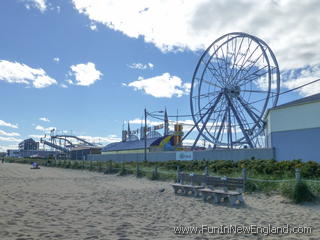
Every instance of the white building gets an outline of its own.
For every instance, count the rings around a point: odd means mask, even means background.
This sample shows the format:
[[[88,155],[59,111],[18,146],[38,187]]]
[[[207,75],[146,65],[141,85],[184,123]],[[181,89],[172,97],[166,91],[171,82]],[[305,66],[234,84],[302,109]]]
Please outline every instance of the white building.
[[[320,161],[320,94],[316,94],[269,109],[265,118],[266,122],[266,141],[267,147],[275,147],[275,156],[276,160],[286,160],[301,159],[304,161],[314,160],[312,161]]]

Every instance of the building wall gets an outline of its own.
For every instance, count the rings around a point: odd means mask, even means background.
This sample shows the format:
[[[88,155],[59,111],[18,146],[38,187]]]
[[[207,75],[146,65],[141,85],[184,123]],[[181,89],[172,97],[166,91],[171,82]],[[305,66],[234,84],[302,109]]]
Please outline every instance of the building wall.
[[[267,134],[270,134],[274,132],[294,130],[302,129],[315,128],[320,127],[320,102],[313,102],[315,103],[310,103],[293,106],[277,109],[271,110],[268,115],[267,124]]]
[[[270,134],[272,144],[275,148],[275,154],[276,160],[282,161],[283,160],[287,160],[300,159],[304,161],[308,161],[311,160],[316,161],[320,161],[320,128],[313,128],[296,130],[276,132]]]
[[[50,151],[34,150],[20,150],[19,152],[19,156],[22,157],[30,157],[34,155],[38,155],[42,157],[45,157],[54,156],[60,153],[57,151]]]
[[[7,151],[7,156],[10,157],[19,157],[20,155],[20,150],[12,149],[8,150]]]
[[[316,161],[320,161],[320,154],[317,150],[320,146],[320,102],[315,102],[311,103],[307,103],[299,105],[270,110],[267,117],[266,140],[266,147],[275,148],[275,159],[280,161],[287,160],[300,159],[304,161],[312,160]]]
[[[136,149],[132,150],[128,150],[114,151],[110,151],[102,152],[102,154],[117,154],[122,153],[120,154],[135,153],[144,153],[144,149]],[[146,150],[149,151],[149,149]]]
[[[195,151],[193,153],[193,160],[232,160],[237,161],[245,159],[249,159],[253,157],[257,159],[270,159],[274,158],[274,150],[269,148],[270,149],[244,149],[222,150],[217,150]],[[144,153],[128,153],[126,154],[114,154],[92,155],[88,155],[88,160],[97,161],[110,161],[110,160],[118,162],[143,161],[144,159]],[[176,151],[170,151],[168,152],[152,152],[148,153],[147,158],[148,156],[148,161],[163,161],[176,160]]]
[[[22,150],[39,150],[39,142],[37,142],[32,139],[27,139],[25,140],[20,143],[19,144],[19,149]]]

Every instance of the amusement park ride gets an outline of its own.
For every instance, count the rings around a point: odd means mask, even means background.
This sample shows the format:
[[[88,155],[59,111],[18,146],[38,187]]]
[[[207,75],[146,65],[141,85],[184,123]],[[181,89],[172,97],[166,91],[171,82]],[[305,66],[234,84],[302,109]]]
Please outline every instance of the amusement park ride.
[[[138,133],[140,132],[140,140],[156,136],[161,137],[157,131],[161,128],[165,129],[164,135],[173,135],[179,138],[180,144],[191,134],[196,137],[190,149],[195,149],[200,137],[211,144],[215,148],[257,148],[265,146],[264,140],[265,116],[267,109],[277,106],[280,88],[280,71],[275,55],[267,44],[259,38],[242,32],[233,32],[220,37],[211,44],[204,52],[198,62],[193,75],[190,93],[190,101],[191,115],[186,115],[194,121],[188,133],[182,134],[182,127],[177,127],[174,132],[168,132],[168,117],[165,110],[164,123],[152,128],[147,127],[147,116],[153,117],[160,116],[149,113],[145,110],[145,126],[137,130],[131,131],[128,124],[128,131],[122,131],[122,141],[139,141]],[[55,134],[53,130],[49,141],[41,138],[41,142],[66,153],[75,147],[71,140],[77,140],[83,146],[94,146],[96,145],[73,135]]]
[[[193,76],[190,97],[191,114],[194,122],[194,127],[186,134],[184,138],[195,128],[198,130],[198,134],[192,147],[194,148],[199,140],[200,136],[212,143],[214,147],[236,148],[243,147],[255,148],[264,146],[264,116],[268,108],[276,106],[278,99],[280,87],[280,73],[278,64],[274,54],[268,45],[262,40],[257,37],[241,32],[234,32],[222,36],[213,42],[206,50],[201,57],[197,65]]]
[[[93,143],[91,143],[81,138],[74,135],[68,134],[55,134],[56,129],[52,129],[50,133],[50,138],[48,142],[45,138],[40,138],[40,142],[50,147],[61,151],[65,153],[68,153],[73,149],[80,146],[85,147],[96,147],[97,145]],[[74,143],[75,141],[79,143]]]
[[[191,116],[194,123],[192,127],[183,137],[182,141],[186,139],[195,129],[198,132],[191,149],[194,149],[200,137],[212,144],[214,148],[257,148],[265,146],[264,139],[264,130],[265,124],[264,119],[267,109],[277,106],[280,88],[280,73],[278,64],[275,55],[267,44],[259,38],[242,32],[234,32],[222,36],[213,42],[205,51],[200,58],[194,72],[191,86],[190,97]]]

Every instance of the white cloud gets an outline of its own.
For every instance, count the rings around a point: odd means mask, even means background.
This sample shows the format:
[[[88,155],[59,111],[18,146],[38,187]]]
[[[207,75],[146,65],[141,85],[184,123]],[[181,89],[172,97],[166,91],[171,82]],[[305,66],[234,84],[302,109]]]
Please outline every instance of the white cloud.
[[[11,145],[13,144],[10,145],[0,146],[0,152],[5,152],[9,149],[16,149],[19,147],[16,145]]]
[[[39,120],[42,121],[46,122],[50,122],[50,120],[48,118],[44,117],[40,117]]]
[[[73,0],[74,5],[78,12],[87,16],[91,21],[101,23],[113,30],[121,32],[127,36],[133,38],[143,37],[146,42],[152,43],[162,51],[172,51],[189,49],[193,51],[203,50],[217,38],[229,32],[246,32],[262,39],[270,46],[277,58],[281,70],[297,70],[305,67],[314,68],[320,64],[319,52],[320,48],[320,34],[316,34],[320,31],[320,3],[316,0],[301,1],[297,0],[259,1],[255,0],[199,0],[195,1],[175,0],[156,0],[152,1],[144,0],[129,2],[125,0]],[[318,78],[319,74],[306,74],[283,81],[283,86],[290,88],[297,87]],[[303,88],[298,92],[303,96],[318,93],[320,89],[319,82]],[[261,79],[256,83],[258,87],[265,89],[265,81]],[[146,65],[142,64],[131,67],[145,70]],[[142,89],[141,84],[135,88]]]
[[[31,134],[30,136],[29,134],[29,137],[35,139],[39,140],[40,138],[44,138],[44,135]]]
[[[194,125],[194,124],[193,120],[189,119],[191,120],[179,120],[178,122],[181,124],[183,124],[183,130],[186,134]],[[135,125],[144,126],[144,119],[136,118],[133,119],[128,121],[130,124]],[[156,126],[162,124],[164,124],[164,121],[155,121],[148,119],[147,120],[147,125],[150,126]],[[174,127],[172,126],[177,122],[175,121],[170,121],[169,119],[169,129],[170,131],[174,131]],[[197,131],[196,127],[193,131]],[[156,114],[160,114],[162,113],[158,113]],[[209,123],[208,126],[209,127],[210,127]],[[201,123],[200,126],[202,126]],[[126,125],[126,122],[125,123]]]
[[[0,126],[8,127],[13,128],[18,128],[18,125],[16,124],[9,123],[2,120],[0,120]]]
[[[85,86],[89,86],[93,84],[98,80],[99,80],[102,75],[103,75],[100,71],[95,68],[95,64],[91,62],[86,63],[88,64],[83,64],[73,65],[70,67],[72,71],[71,75],[74,75],[75,77],[76,82],[75,83],[76,85]],[[71,80],[67,80],[70,84]]]
[[[97,31],[97,25],[93,23],[91,23],[90,26],[89,26],[92,31]]]
[[[263,1],[253,0],[199,0],[195,1],[175,0],[142,0],[138,1],[116,0],[73,0],[74,5],[78,12],[85,15],[92,21],[101,23],[111,29],[121,32],[131,38],[143,37],[146,42],[152,43],[163,51],[168,51],[188,48],[194,50],[203,49],[220,36],[226,33],[240,31],[255,35],[265,40],[274,51],[280,63],[281,68],[288,69],[301,67],[307,64],[319,64],[320,38],[320,20],[319,16],[320,10],[319,0],[310,0],[306,1],[294,0]]]
[[[59,85],[63,88],[67,88],[69,87],[65,84],[61,84]]]
[[[129,120],[129,123],[131,124],[142,125],[140,124],[144,125],[144,119],[134,118],[136,119]],[[155,126],[163,123],[163,121],[152,121],[148,119],[147,120],[147,125]]]
[[[130,68],[134,69],[138,69],[143,70],[148,69],[153,69],[154,65],[151,63],[144,64],[142,63],[133,63],[127,66]]]
[[[153,78],[144,79],[141,77],[138,78],[138,80],[131,82],[127,84],[122,85],[132,87],[136,90],[144,90],[145,94],[151,95],[157,98],[161,98],[162,97],[166,98],[170,98],[174,96],[180,97],[185,94],[188,94],[190,89],[190,84],[186,83],[182,83],[182,81],[180,78],[176,76],[172,76],[168,73],[164,73],[163,75],[159,76],[151,77]]]
[[[16,62],[11,62],[4,60],[0,60],[0,80],[2,80],[11,83],[20,83],[29,85],[30,83],[36,88],[43,88],[57,83],[57,81],[52,78],[48,76],[44,70],[40,68],[36,69],[28,66],[27,65]]]
[[[52,61],[56,62],[60,62],[60,58],[58,57],[56,57],[52,59],[54,60]]]
[[[74,84],[72,80],[71,79],[67,79],[66,82],[71,85]]]
[[[282,85],[287,88],[290,89],[296,88],[320,78],[320,65],[319,65],[311,67],[307,68],[306,68],[300,71],[291,70],[283,74],[288,74],[287,79],[287,80],[282,82]],[[314,83],[301,88],[297,89],[298,93],[302,96],[309,96],[311,95],[320,93],[320,81],[318,81]]]
[[[31,6],[39,9],[42,13],[47,9],[46,0],[24,0],[24,1],[26,4],[27,9],[30,9]]]
[[[46,128],[40,125],[38,125],[34,128],[37,130],[45,132],[49,132],[53,129],[57,130],[56,129],[56,127],[48,127]]]
[[[23,140],[18,138],[12,137],[4,137],[0,136],[0,141],[9,142],[20,142]]]
[[[15,132],[8,132],[1,130],[0,131],[0,135],[8,136],[11,137],[20,136],[20,134]]]
[[[118,142],[122,140],[116,135],[112,134],[110,135],[102,137],[104,136],[79,136],[79,137],[84,139],[89,142],[94,143],[108,144],[114,142]]]

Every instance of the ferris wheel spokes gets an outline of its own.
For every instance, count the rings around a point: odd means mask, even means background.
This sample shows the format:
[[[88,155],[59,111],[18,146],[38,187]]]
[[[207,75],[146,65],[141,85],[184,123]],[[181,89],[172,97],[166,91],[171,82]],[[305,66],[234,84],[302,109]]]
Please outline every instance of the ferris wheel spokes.
[[[265,42],[258,38],[244,33],[230,33],[219,38],[210,45],[201,57],[194,72],[191,88],[190,97],[190,102],[192,117],[199,133],[196,138],[193,147],[193,149],[201,136],[214,144],[214,147],[226,147],[230,148],[239,147],[246,145],[253,147],[257,146],[264,127],[263,117],[267,107],[276,106],[280,83],[280,76],[278,64],[271,50]],[[264,95],[264,103],[259,100]]]

